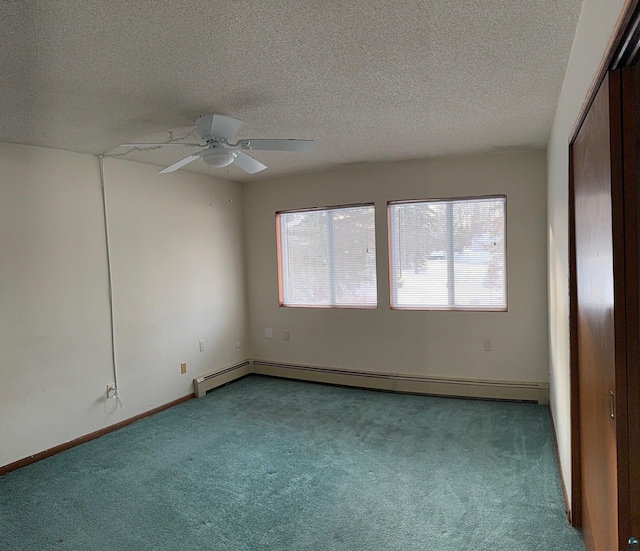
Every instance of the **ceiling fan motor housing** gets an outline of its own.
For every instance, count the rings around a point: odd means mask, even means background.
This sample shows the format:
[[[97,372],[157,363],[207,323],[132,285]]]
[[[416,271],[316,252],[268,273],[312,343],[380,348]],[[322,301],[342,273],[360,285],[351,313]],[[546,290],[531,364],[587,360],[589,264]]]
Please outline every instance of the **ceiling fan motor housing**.
[[[211,136],[211,130],[212,124],[213,114],[208,115],[203,115],[198,117],[195,122],[196,127],[198,135],[205,140]]]
[[[232,139],[239,129],[242,124],[241,120],[221,115],[213,114],[206,114],[198,117],[195,122],[197,131],[201,138],[208,142],[212,141],[227,142]]]

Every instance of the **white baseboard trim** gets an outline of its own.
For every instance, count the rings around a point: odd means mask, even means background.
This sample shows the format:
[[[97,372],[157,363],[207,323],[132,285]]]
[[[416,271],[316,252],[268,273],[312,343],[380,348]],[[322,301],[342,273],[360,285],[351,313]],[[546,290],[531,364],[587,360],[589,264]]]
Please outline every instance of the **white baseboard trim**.
[[[213,389],[245,376],[252,372],[251,360],[244,361],[225,368],[220,369],[193,379],[194,388],[194,392],[197,398],[205,396],[206,392]]]
[[[252,367],[251,372],[256,374],[307,381],[399,392],[444,396],[535,402],[539,404],[549,404],[549,384],[545,382],[520,382],[447,378],[391,373],[369,372],[282,363],[255,359],[251,361]]]
[[[194,394],[199,398],[205,396],[206,392],[252,373],[268,376],[362,388],[418,394],[472,398],[534,402],[543,405],[549,404],[549,384],[545,382],[522,382],[449,378],[392,373],[370,372],[284,363],[254,359],[244,361],[201,376],[194,379]]]

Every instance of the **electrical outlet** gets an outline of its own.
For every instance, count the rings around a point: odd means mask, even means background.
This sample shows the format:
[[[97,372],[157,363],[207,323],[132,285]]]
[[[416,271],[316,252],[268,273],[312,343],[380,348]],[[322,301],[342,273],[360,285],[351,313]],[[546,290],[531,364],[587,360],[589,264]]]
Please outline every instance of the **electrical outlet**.
[[[492,351],[493,349],[493,344],[491,339],[484,338],[484,351]]]
[[[241,343],[237,341],[235,347],[236,353],[240,353],[241,351]]]
[[[187,370],[187,366],[186,362],[180,364],[181,374],[186,374]]]
[[[199,348],[200,352],[204,352],[205,350],[205,340],[203,339],[199,341]]]
[[[106,395],[107,399],[113,398],[116,397],[116,389],[115,384],[111,383],[106,385]]]
[[[283,340],[288,341],[290,340],[290,331],[288,330],[284,330],[283,333]]]

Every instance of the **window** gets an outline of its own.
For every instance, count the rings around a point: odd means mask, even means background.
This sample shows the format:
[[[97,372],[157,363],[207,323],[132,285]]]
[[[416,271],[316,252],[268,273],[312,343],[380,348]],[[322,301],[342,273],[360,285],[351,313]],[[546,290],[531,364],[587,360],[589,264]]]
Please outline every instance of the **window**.
[[[280,305],[286,306],[375,308],[377,304],[375,234],[375,213],[373,204],[361,205],[276,213],[278,240],[279,286]]]
[[[498,196],[456,200],[442,200],[391,202],[388,207],[391,293],[391,308],[410,309],[485,310],[506,311],[506,250],[505,246],[506,222],[506,197]]]

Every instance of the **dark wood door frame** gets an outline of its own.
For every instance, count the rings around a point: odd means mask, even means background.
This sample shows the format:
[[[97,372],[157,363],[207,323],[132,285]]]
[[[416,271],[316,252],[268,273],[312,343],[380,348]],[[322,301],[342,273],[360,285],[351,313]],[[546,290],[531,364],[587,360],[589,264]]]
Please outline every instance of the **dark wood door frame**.
[[[622,80],[621,131],[624,148],[623,155],[623,165],[624,195],[623,199],[624,217],[624,250],[626,302],[625,313],[625,323],[627,330],[626,348],[627,422],[628,462],[627,466],[628,484],[628,528],[630,534],[640,537],[640,301],[639,297],[640,285],[640,190],[640,65],[622,68],[621,75]],[[640,40],[637,44],[640,49]]]
[[[574,176],[574,165],[573,142],[569,145],[569,189],[568,193],[569,243],[569,312],[570,362],[571,444],[571,501],[568,505],[569,519],[572,526],[577,527],[582,527],[582,493],[580,424],[580,404],[578,388],[578,348],[577,329],[578,323],[576,261],[575,195]]]

